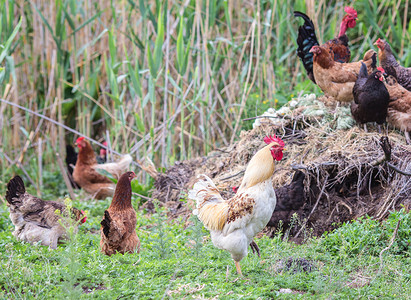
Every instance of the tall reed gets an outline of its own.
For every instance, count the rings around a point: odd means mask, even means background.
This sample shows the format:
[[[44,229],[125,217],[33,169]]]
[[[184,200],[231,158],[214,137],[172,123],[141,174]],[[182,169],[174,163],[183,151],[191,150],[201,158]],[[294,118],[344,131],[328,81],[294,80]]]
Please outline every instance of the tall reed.
[[[306,11],[313,19],[319,40],[324,41],[335,36],[344,13],[345,1],[284,0],[233,1],[221,0],[146,1],[126,0],[115,1],[89,0],[82,1],[70,0],[0,0],[1,29],[0,76],[2,97],[55,120],[98,140],[109,139],[112,148],[122,153],[131,152],[135,159],[150,158],[157,167],[166,167],[178,160],[206,154],[211,150],[227,145],[238,137],[241,129],[251,125],[243,122],[243,118],[262,113],[268,107],[283,104],[299,92],[319,92],[318,88],[309,81],[295,53],[298,22],[293,16],[293,10]],[[0,180],[12,171],[23,168],[34,178],[38,169],[31,170],[30,160],[38,160],[38,139],[42,139],[41,159],[46,168],[56,169],[55,152],[64,153],[64,144],[74,142],[74,134],[41,118],[4,103],[0,103],[0,173]],[[362,0],[354,3],[359,14],[358,25],[348,33],[352,46],[353,59],[359,59],[378,37],[388,39],[401,63],[409,66],[411,58],[410,43],[411,30],[409,1],[378,0],[373,2]]]

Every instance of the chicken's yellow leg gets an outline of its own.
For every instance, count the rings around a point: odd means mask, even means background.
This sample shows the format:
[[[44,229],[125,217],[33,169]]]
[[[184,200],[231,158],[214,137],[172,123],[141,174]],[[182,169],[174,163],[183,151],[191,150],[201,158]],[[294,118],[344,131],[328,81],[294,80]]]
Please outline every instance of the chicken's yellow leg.
[[[241,270],[241,268],[239,262],[235,261],[236,269],[237,269],[237,273],[242,277],[243,276]]]

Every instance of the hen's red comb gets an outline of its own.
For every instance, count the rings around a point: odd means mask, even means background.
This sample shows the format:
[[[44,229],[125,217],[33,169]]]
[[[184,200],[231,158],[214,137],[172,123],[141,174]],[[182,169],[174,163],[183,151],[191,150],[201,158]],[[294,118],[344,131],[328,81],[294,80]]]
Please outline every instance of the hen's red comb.
[[[272,136],[267,136],[264,138],[264,142],[267,144],[270,144],[274,142],[278,143],[281,147],[284,147],[285,143],[279,138],[274,135]]]
[[[346,8],[344,9],[346,13],[351,15],[356,18],[357,18],[357,12],[354,8],[347,6],[348,7],[344,7]]]
[[[79,137],[76,141],[76,143],[78,143],[86,138],[84,137]]]
[[[105,147],[106,146],[108,145],[107,141],[103,141],[102,143]]]
[[[377,43],[378,43],[382,42],[381,38],[378,38]]]
[[[377,70],[382,72],[385,73],[385,70],[380,66],[381,67],[377,67]]]

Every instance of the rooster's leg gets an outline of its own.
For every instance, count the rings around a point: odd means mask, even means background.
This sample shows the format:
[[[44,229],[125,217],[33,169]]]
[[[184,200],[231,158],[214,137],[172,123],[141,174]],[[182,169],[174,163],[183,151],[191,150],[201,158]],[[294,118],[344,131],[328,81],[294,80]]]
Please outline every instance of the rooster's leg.
[[[237,269],[237,273],[242,277],[243,275],[242,274],[240,265],[238,261],[235,261],[236,269]]]
[[[411,144],[411,140],[410,135],[408,131],[405,131],[405,136],[407,144],[411,145],[409,144]]]
[[[377,124],[378,130],[381,135],[382,130],[381,132],[381,125],[379,124]]]
[[[367,127],[365,122],[363,125],[363,127],[365,132],[368,133]]]
[[[260,256],[260,250],[258,246],[255,242],[256,241],[252,241],[250,244],[250,246],[254,255],[256,252],[259,258]]]

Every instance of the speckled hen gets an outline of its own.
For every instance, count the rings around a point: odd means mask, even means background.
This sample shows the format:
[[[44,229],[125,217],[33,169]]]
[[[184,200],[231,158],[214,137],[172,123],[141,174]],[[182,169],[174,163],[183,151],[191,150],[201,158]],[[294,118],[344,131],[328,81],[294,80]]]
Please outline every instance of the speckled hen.
[[[61,216],[68,216],[78,223],[85,223],[87,218],[84,212],[73,207],[69,209],[64,204],[53,201],[45,201],[27,193],[25,187],[24,183],[21,177],[17,175],[9,181],[7,185],[6,200],[10,210],[10,218],[15,228],[13,234],[18,240],[30,243],[39,243],[43,245],[48,246],[52,249],[56,249],[59,241],[66,238],[66,229],[69,224],[65,224],[66,219]],[[77,231],[77,225],[74,230]]]

